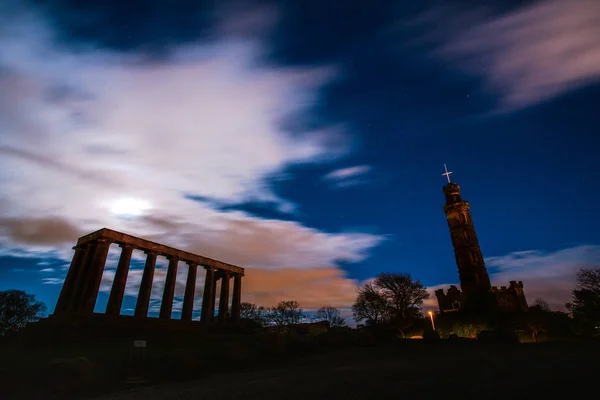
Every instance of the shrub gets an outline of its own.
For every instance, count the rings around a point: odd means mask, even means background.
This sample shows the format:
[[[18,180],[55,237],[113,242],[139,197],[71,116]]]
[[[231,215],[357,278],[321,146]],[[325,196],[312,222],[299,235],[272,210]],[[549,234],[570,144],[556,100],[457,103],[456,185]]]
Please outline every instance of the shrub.
[[[460,337],[471,338],[476,338],[479,332],[486,330],[486,326],[482,324],[459,323],[455,323],[452,328],[452,330],[456,335]]]

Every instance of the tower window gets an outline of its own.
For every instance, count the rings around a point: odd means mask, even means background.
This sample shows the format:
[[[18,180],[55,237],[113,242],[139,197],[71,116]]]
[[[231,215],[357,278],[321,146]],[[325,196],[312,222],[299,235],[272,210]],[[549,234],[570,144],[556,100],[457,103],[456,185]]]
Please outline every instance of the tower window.
[[[471,252],[469,253],[471,261],[472,262],[478,262],[479,260],[478,256],[476,252]]]
[[[469,242],[473,241],[472,240],[472,237],[469,231],[464,231],[463,234],[465,239]]]
[[[467,222],[466,218],[464,214],[460,213],[459,216],[460,222],[464,224],[468,223]]]

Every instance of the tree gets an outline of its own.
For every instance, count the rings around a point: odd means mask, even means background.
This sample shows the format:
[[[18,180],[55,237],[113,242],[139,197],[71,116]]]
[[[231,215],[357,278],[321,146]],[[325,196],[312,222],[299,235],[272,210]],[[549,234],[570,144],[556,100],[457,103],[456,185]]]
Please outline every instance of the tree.
[[[35,300],[35,296],[19,290],[9,290],[0,292],[0,336],[6,335],[7,333],[16,331],[22,328],[30,322],[34,322],[40,319],[46,311],[46,307],[44,303]]]
[[[588,333],[597,334],[600,332],[600,267],[594,268],[583,268],[578,272],[577,277],[578,287],[572,291],[573,301],[565,305],[573,316],[583,327]]]
[[[277,332],[281,333],[286,327],[289,334],[292,327],[298,324],[301,320],[305,318],[303,311],[298,305],[297,301],[291,300],[293,301],[283,301],[278,303],[278,305],[269,309],[266,314],[266,318],[269,322],[277,327]]]
[[[331,306],[323,306],[317,311],[316,318],[319,321],[327,321],[330,327],[346,327],[346,322],[341,316],[339,309]]]
[[[400,330],[411,325],[413,321],[421,316],[420,308],[424,300],[429,298],[429,294],[419,280],[413,280],[410,274],[404,273],[399,274],[395,273],[381,273],[375,280],[375,285],[380,288],[381,293],[386,299],[391,311],[392,318]]]
[[[260,306],[260,307],[255,304],[248,302],[242,302],[240,305],[240,318],[243,320],[249,320],[254,322],[264,327],[265,323],[265,315],[267,311],[265,307]]]
[[[529,312],[527,324],[527,329],[531,334],[531,336],[534,342],[537,343],[539,336],[547,330],[547,324],[549,316],[552,312],[550,310],[549,304],[544,300],[538,297],[535,301],[534,305],[529,307]]]
[[[551,311],[549,305],[545,300],[541,298],[537,298],[535,301],[534,305],[529,307],[530,311],[550,312]]]
[[[368,283],[358,290],[358,296],[356,301],[352,308],[354,318],[357,323],[363,321],[365,321],[367,325],[371,325],[383,323],[389,319],[389,311],[387,303],[385,299],[378,291],[372,283]]]
[[[359,289],[359,295],[353,307],[353,312],[357,322],[364,320],[371,323],[391,322],[396,325],[401,333],[416,320],[422,317],[420,309],[424,301],[430,295],[420,281],[412,279],[411,274],[399,273],[380,273],[372,283],[367,283],[363,288]]]

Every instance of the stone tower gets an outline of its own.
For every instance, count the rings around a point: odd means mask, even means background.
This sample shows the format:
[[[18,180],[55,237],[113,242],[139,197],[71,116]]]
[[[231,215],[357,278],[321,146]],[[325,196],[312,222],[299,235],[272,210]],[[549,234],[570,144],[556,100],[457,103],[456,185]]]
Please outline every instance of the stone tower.
[[[450,173],[447,169],[443,175],[447,177],[448,182],[443,188],[446,200],[444,207],[453,246],[461,284],[461,291],[456,286],[452,286],[446,291],[439,289],[435,291],[441,313],[463,310],[486,313],[497,312],[528,312],[528,307],[521,281],[510,281],[510,286],[492,287],[490,281],[472,221],[469,203],[461,198],[459,185],[450,181]]]
[[[469,203],[461,198],[459,185],[451,181],[442,188],[446,198],[444,209],[448,223],[460,279],[462,292],[467,296],[477,292],[482,293],[491,291],[490,280],[485,265],[471,216]]]

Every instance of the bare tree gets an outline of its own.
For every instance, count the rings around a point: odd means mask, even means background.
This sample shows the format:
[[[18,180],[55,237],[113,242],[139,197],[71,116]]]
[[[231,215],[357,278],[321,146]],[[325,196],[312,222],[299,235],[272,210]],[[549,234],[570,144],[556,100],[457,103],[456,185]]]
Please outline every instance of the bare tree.
[[[243,319],[252,321],[262,326],[265,325],[265,317],[268,310],[264,307],[260,306],[260,307],[255,304],[248,302],[242,302],[240,305],[240,318]]]
[[[341,316],[340,310],[334,307],[330,306],[323,306],[317,311],[316,316],[316,321],[327,321],[330,327],[346,327],[346,321]]]
[[[285,301],[279,302],[277,306],[270,308],[266,314],[266,317],[268,321],[277,327],[277,332],[280,333],[286,329],[289,334],[293,327],[305,318],[303,311],[299,306],[297,301],[292,300],[290,301]]]
[[[533,310],[538,310],[543,312],[547,312],[551,311],[548,302],[541,298],[537,298],[535,301],[534,305],[531,307],[529,307],[535,309]]]
[[[10,290],[0,292],[0,336],[4,335],[10,332],[16,331],[22,328],[29,323],[39,320],[45,312],[46,306],[41,302],[35,300],[35,296],[19,290]]]

